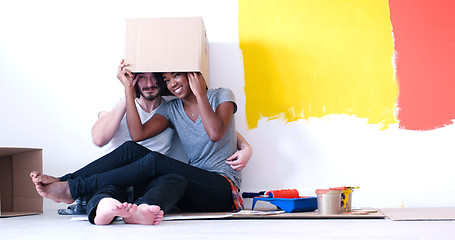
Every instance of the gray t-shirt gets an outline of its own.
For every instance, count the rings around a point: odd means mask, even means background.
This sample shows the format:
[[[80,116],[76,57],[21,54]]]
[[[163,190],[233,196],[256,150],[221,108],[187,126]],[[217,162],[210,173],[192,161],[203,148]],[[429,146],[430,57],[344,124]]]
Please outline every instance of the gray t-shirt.
[[[196,167],[209,171],[216,172],[225,176],[232,180],[237,187],[240,187],[241,179],[241,172],[235,170],[229,165],[225,163],[226,159],[234,153],[237,149],[237,140],[235,126],[235,119],[233,115],[229,127],[222,140],[213,143],[208,136],[205,130],[200,117],[194,122],[188,117],[184,110],[182,101],[179,99],[175,99],[165,103],[157,110],[156,114],[160,114],[170,121],[173,128],[175,128],[189,159],[189,164]],[[230,89],[222,88],[216,89],[208,89],[207,96],[210,104],[215,112],[219,104],[226,102],[234,102],[234,114],[237,109],[233,92]]]

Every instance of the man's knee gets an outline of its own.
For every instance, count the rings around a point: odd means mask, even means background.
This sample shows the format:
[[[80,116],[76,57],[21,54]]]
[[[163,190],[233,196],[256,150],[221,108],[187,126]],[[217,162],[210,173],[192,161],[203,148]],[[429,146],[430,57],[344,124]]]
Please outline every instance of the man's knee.
[[[132,148],[137,146],[138,144],[136,142],[129,140],[131,141],[127,141],[122,144],[121,147],[126,148]]]
[[[161,153],[153,151],[151,151],[151,152],[147,154],[147,157],[154,159],[160,159],[163,155]]]

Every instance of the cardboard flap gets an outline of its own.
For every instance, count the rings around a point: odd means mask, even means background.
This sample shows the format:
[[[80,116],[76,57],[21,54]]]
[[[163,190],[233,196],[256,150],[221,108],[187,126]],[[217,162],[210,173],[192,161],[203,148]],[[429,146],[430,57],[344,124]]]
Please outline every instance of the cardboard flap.
[[[0,217],[16,216],[23,215],[35,214],[43,212],[43,198],[37,193],[34,185],[31,181],[29,174],[32,170],[42,171],[42,149],[26,148],[0,148]]]
[[[42,159],[42,150],[36,150],[34,151],[29,151],[17,154],[12,156],[13,168],[13,202],[14,200],[13,209],[15,211],[39,211],[42,207],[42,197],[36,192],[35,187],[31,180],[29,176],[30,172],[36,170],[42,172],[42,161],[37,161],[37,159]]]

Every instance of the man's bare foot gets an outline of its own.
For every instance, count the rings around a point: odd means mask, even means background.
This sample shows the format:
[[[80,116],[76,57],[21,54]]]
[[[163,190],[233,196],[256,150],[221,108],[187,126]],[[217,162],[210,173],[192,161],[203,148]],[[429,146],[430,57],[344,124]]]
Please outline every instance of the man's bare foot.
[[[40,173],[41,172],[34,171],[30,173],[30,177],[32,178],[32,181],[35,185],[40,184],[48,184],[56,182],[60,182],[60,179],[55,177]]]
[[[37,191],[42,197],[51,199],[52,200],[58,203],[60,202],[64,202],[65,203],[70,204],[74,202],[74,200],[71,196],[69,189],[68,182],[53,182],[55,183],[45,184],[35,184],[35,187]]]
[[[127,218],[131,215],[129,211],[132,208],[133,204],[129,203],[121,203],[117,200],[113,198],[105,198],[101,199],[97,206],[96,215],[94,219],[94,223],[97,225],[105,225],[109,224],[113,221],[114,217],[118,216],[123,218]]]
[[[160,207],[156,205],[140,204],[138,207],[135,203],[133,205],[129,211],[130,213],[130,217],[124,217],[123,219],[125,223],[132,224],[157,225],[158,224],[162,221],[164,213],[160,208]]]

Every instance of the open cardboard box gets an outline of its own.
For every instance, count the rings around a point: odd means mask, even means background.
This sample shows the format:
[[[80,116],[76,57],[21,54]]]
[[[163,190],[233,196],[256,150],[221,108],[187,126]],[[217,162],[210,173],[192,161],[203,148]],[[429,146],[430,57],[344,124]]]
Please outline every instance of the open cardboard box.
[[[42,171],[42,149],[32,148],[24,148],[0,147],[0,217],[6,217],[28,215],[43,213],[43,198],[36,192],[35,187],[29,176],[30,172],[35,170]]]
[[[179,18],[150,18],[126,19],[125,61],[131,65],[127,68],[132,72],[201,72],[209,86],[209,65],[208,61],[209,51],[209,46],[202,17],[181,17]]]

